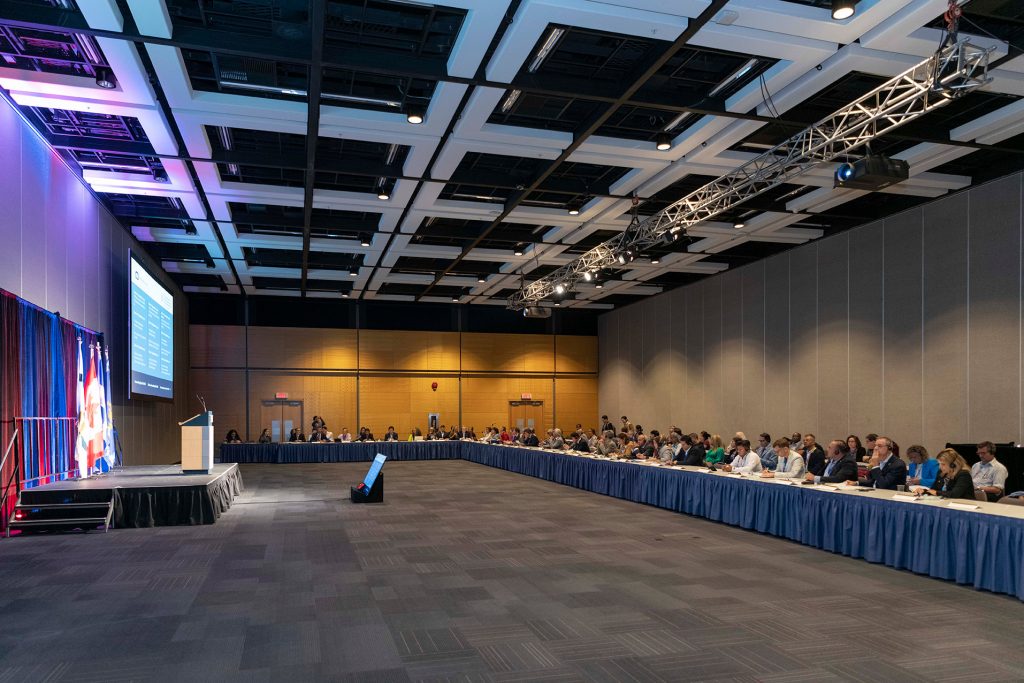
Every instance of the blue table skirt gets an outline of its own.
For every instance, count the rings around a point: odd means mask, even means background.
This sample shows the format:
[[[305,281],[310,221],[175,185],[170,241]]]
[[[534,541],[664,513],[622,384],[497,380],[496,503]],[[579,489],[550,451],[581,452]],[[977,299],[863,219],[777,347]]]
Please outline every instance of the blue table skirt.
[[[429,460],[458,459],[460,455],[460,441],[449,441],[398,442],[310,443],[286,444],[221,444],[219,462],[226,463],[317,463],[362,462],[372,461],[377,453],[382,453],[395,460]]]
[[[466,460],[611,496],[643,503],[793,540],[810,546],[999,593],[1008,593],[1024,601],[1024,520],[934,506],[814,490],[806,487],[777,485],[743,479],[527,450],[465,443],[461,455]]]
[[[650,505],[764,533],[849,556],[1024,599],[1024,520],[942,507],[824,491],[672,469],[651,467],[533,450],[457,441],[389,443],[221,445],[221,462],[260,463],[360,462],[371,460],[378,451],[396,460],[422,460],[461,459],[614,497]]]

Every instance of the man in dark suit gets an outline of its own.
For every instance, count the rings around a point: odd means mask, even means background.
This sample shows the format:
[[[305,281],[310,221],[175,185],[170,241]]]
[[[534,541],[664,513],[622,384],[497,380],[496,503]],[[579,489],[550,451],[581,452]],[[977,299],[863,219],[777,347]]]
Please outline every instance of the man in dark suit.
[[[816,437],[812,434],[808,433],[803,436],[802,443],[803,447],[802,452],[808,473],[817,476],[821,476],[826,468],[826,460],[824,452],[820,445],[816,444]]]
[[[891,449],[891,442],[887,437],[879,436],[876,441],[875,452],[868,464],[870,469],[866,478],[860,479],[855,482],[862,486],[895,490],[897,486],[906,484],[907,472],[907,467],[904,461],[892,454]],[[846,483],[854,484],[852,480]]]
[[[838,483],[857,478],[857,461],[846,442],[839,440],[834,440],[829,443],[829,453],[822,474],[818,475],[808,472],[805,477],[806,482],[821,483]]]
[[[683,445],[679,452],[672,461],[677,464],[681,464],[685,466],[699,466],[703,464],[705,457],[705,452],[703,447],[695,444],[693,438],[689,435],[683,435],[682,440]]]
[[[527,429],[528,434],[525,438],[521,439],[522,445],[530,447],[539,447],[539,440],[534,430],[532,429]]]

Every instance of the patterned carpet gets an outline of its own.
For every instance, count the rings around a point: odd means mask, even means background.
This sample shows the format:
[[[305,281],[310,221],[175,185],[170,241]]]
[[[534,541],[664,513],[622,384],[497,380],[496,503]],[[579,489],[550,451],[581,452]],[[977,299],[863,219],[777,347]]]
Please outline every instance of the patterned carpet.
[[[694,680],[775,681],[1024,680],[1024,651],[1020,649],[1024,603],[850,559],[758,534],[459,461],[388,463],[384,505],[356,506],[346,501],[349,484],[359,481],[367,465],[243,465],[246,491],[216,525],[0,539],[0,681],[216,680],[221,681],[675,681]]]

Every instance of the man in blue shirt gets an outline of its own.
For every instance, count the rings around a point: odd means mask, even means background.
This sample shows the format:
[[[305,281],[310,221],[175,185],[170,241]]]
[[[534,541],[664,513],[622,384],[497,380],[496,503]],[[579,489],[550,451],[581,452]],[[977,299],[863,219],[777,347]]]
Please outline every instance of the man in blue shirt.
[[[775,470],[777,465],[777,456],[772,446],[771,436],[767,433],[761,433],[759,437],[758,446],[754,450],[759,457],[763,470]]]

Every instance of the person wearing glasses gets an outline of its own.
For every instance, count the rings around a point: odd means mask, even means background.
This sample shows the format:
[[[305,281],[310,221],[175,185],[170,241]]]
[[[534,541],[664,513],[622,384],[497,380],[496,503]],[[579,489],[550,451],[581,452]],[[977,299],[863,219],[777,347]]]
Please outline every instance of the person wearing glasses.
[[[905,486],[907,478],[907,467],[905,463],[891,452],[891,442],[886,436],[878,436],[875,442],[875,452],[868,464],[870,468],[867,477],[855,480],[847,480],[847,485],[857,485],[879,489],[886,489],[895,490],[899,486]]]

